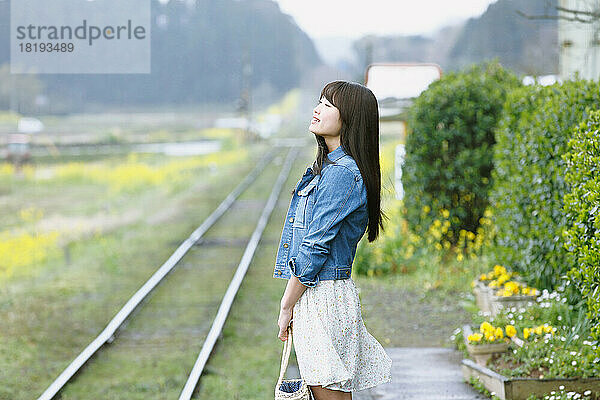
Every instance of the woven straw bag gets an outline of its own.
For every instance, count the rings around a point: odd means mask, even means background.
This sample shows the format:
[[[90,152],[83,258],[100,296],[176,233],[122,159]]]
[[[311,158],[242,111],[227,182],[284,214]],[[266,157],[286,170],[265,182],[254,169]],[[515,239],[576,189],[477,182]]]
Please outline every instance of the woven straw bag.
[[[284,342],[284,346],[279,378],[275,390],[275,400],[314,400],[310,389],[306,384],[303,379],[283,379],[285,373],[287,369],[290,354],[292,345],[292,327],[288,325],[288,339]]]

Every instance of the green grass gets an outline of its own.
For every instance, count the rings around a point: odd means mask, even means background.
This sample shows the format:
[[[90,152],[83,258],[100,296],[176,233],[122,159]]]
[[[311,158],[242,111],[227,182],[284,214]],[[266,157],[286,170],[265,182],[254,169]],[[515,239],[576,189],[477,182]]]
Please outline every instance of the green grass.
[[[0,399],[28,399],[38,395],[103,328],[116,312],[150,275],[200,223],[250,170],[261,155],[259,147],[253,157],[221,169],[219,173],[209,178],[201,185],[190,186],[184,193],[172,193],[171,199],[162,195],[160,190],[154,191],[155,202],[151,208],[146,201],[138,204],[146,206],[142,220],[119,227],[102,235],[96,235],[73,242],[69,247],[70,263],[63,258],[49,260],[43,265],[36,266],[37,273],[13,279],[0,287],[0,318],[3,322],[0,334],[0,365]],[[167,219],[153,224],[148,222],[160,208],[176,207]],[[229,250],[221,249],[220,258]],[[143,197],[151,197],[152,193],[145,193]]]

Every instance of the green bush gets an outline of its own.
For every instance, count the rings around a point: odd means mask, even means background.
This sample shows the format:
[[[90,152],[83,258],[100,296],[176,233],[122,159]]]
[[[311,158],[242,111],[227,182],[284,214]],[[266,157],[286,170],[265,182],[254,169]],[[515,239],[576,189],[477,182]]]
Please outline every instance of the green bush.
[[[497,229],[495,254],[498,263],[506,265],[521,273],[530,285],[551,290],[559,284],[562,276],[576,265],[574,257],[563,247],[562,232],[567,225],[567,217],[563,210],[563,197],[568,189],[565,179],[565,161],[560,157],[567,152],[567,143],[573,130],[587,115],[586,107],[600,103],[600,86],[596,82],[577,80],[545,87],[534,86],[517,89],[508,96],[503,117],[496,133],[493,176],[494,185],[490,195],[490,201],[495,210],[494,221]]]
[[[565,179],[572,190],[564,195],[564,211],[571,224],[564,232],[565,248],[577,258],[577,265],[567,274],[580,290],[588,305],[588,318],[593,322],[592,335],[600,341],[600,212],[600,110],[590,113],[590,117],[577,128],[574,135],[568,142],[569,152],[562,157],[567,162]]]
[[[518,79],[495,62],[472,66],[463,72],[449,73],[430,85],[415,101],[408,113],[408,125],[410,132],[406,141],[406,155],[402,179],[405,192],[406,217],[412,230],[419,235],[425,235],[438,215],[449,212],[450,227],[445,228],[439,243],[447,241],[453,245],[459,243],[459,231],[476,232],[488,203],[488,193],[491,183],[490,175],[493,165],[494,129],[501,114],[503,104],[508,91],[519,85]]]

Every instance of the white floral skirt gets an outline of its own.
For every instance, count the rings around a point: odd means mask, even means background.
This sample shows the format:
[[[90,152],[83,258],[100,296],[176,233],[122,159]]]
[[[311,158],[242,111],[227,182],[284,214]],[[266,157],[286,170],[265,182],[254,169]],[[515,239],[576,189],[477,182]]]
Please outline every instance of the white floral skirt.
[[[367,331],[362,318],[358,291],[353,279],[320,280],[315,287],[308,287],[293,308],[292,322],[294,347],[301,377],[311,386],[322,386],[329,389],[351,392],[365,389],[391,381],[391,368],[392,362],[380,343]]]

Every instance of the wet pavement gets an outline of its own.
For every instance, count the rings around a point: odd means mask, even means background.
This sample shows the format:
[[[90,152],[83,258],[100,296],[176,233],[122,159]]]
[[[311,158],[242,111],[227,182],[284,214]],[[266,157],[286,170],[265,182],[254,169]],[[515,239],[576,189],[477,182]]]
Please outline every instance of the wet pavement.
[[[460,364],[462,353],[453,349],[445,348],[418,348],[401,347],[384,349],[392,359],[392,381],[373,388],[353,393],[353,400],[410,400],[474,400],[487,399],[463,380]]]
[[[392,381],[373,388],[353,393],[353,400],[482,400],[488,398],[479,393],[471,386],[463,381],[460,363],[463,357],[459,351],[448,348],[424,348],[398,347],[396,348],[384,348],[392,360]],[[290,363],[287,371],[286,378],[299,378],[299,371],[297,365]]]

